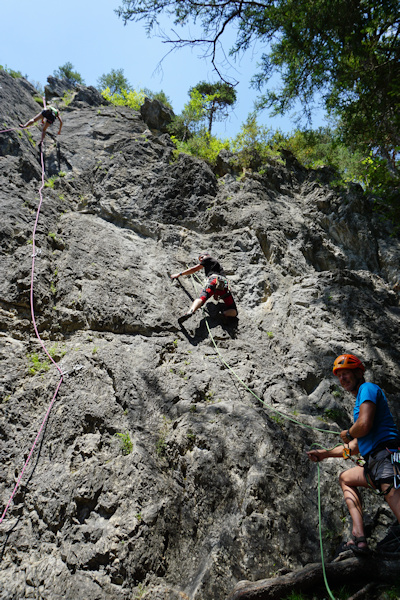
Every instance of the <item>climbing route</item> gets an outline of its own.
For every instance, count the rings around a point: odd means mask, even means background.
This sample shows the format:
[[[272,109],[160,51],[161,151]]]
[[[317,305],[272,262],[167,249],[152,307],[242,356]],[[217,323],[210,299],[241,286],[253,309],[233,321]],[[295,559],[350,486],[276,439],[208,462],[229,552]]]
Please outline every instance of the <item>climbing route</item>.
[[[65,374],[60,367],[51,356],[40,336],[36,321],[34,306],[34,288],[35,258],[37,257],[36,246],[36,235],[39,218],[43,200],[43,196],[42,192],[45,184],[45,171],[43,149],[41,145],[40,149],[41,171],[41,184],[39,190],[39,202],[33,229],[32,242],[32,261],[30,285],[30,305],[32,322],[37,339],[48,358],[58,371],[61,376],[55,390],[54,394],[43,419],[24,465],[18,477],[17,481],[6,505],[0,518],[0,525],[2,522],[19,487],[25,472],[33,454],[44,428],[61,386]],[[11,130],[0,131],[2,133]],[[45,108],[45,99],[43,99],[44,105]]]
[[[271,410],[282,418],[302,427],[327,434],[338,435],[340,431],[329,430],[307,425],[274,408],[269,405],[252,390],[247,385],[237,374],[233,368],[226,362],[217,346],[208,322],[208,316],[205,312],[205,321],[209,336],[212,343],[222,363],[248,392],[249,392],[261,403],[269,410]],[[323,577],[324,583],[328,594],[331,600],[336,600],[329,586],[326,575],[323,545],[322,524],[320,484],[320,466],[317,462],[317,478],[318,506],[319,533],[320,549]],[[200,285],[201,282],[197,275],[191,275],[194,291],[198,290],[194,279],[195,277]],[[343,454],[347,450],[342,442],[334,446],[335,447],[343,445]]]

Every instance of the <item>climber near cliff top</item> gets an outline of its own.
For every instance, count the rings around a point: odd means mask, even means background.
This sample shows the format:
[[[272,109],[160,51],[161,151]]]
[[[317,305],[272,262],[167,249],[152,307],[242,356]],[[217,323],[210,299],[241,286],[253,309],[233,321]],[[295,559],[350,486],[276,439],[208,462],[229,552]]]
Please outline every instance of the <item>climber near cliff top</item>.
[[[32,118],[26,123],[24,125],[20,124],[20,127],[24,129],[32,125],[41,119],[43,124],[40,145],[42,144],[47,130],[50,125],[53,124],[57,117],[60,123],[58,135],[60,135],[62,128],[63,123],[59,111],[54,106],[48,106],[34,117]]]
[[[348,429],[341,432],[340,437],[348,447],[339,446],[329,450],[321,449],[307,451],[310,461],[316,462],[332,457],[347,457],[360,453],[366,462],[364,467],[358,465],[341,473],[339,480],[353,524],[351,540],[347,542],[344,549],[350,549],[357,555],[367,555],[369,550],[364,531],[361,498],[357,487],[371,487],[379,489],[400,523],[400,486],[400,468],[398,451],[400,444],[400,435],[390,411],[385,395],[378,385],[364,381],[365,366],[358,358],[350,354],[343,354],[334,361],[333,372],[338,378],[343,389],[351,393],[356,399],[353,412],[354,422]]]
[[[191,317],[200,307],[204,305],[211,296],[216,300],[222,299],[224,303],[221,311],[224,317],[229,318],[233,318],[237,316],[238,312],[235,302],[229,288],[229,283],[225,275],[223,268],[217,260],[211,257],[209,253],[204,252],[198,256],[199,264],[179,273],[171,275],[172,280],[185,275],[190,275],[202,269],[205,269],[206,281],[205,286],[200,295],[192,304],[188,312],[179,318],[177,322],[182,323]]]

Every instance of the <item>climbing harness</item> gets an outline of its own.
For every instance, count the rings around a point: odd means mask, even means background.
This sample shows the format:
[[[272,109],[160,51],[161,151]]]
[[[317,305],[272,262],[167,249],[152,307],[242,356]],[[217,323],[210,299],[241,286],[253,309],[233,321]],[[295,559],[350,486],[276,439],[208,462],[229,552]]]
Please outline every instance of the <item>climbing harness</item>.
[[[51,106],[49,106],[49,107],[43,110],[41,114],[50,124],[53,124],[58,115],[59,111],[55,108]]]
[[[375,495],[382,496],[386,496],[393,488],[397,490],[400,486],[400,453],[393,450],[393,451],[388,448],[382,448],[390,454],[390,458],[393,470],[393,482],[389,484],[389,487],[384,490],[378,489],[379,485],[375,480],[369,467],[367,462],[363,465],[364,469],[364,474],[367,481],[368,487]],[[378,460],[378,465],[383,464],[387,460],[388,456],[387,455]]]

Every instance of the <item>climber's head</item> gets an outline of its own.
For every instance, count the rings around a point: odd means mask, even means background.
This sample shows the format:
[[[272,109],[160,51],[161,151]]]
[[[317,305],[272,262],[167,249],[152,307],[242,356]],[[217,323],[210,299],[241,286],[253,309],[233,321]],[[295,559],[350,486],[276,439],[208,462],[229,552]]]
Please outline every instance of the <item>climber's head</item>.
[[[346,369],[361,369],[364,374],[365,368],[362,362],[355,355],[349,354],[342,354],[336,358],[334,362],[333,371],[334,375],[337,375],[339,370]]]
[[[198,259],[200,263],[201,262],[207,258],[211,258],[211,255],[207,252],[203,252],[199,255]]]
[[[342,387],[346,390],[356,395],[359,387],[364,381],[364,376],[365,368],[362,362],[355,356],[351,354],[344,354],[337,357],[334,362],[333,372],[338,378]]]

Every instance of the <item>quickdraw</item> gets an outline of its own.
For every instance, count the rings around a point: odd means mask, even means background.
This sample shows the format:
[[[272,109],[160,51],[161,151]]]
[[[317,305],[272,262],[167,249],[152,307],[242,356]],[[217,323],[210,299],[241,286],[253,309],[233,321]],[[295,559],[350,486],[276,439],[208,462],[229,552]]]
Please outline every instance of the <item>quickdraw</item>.
[[[400,486],[400,452],[391,452],[391,462],[393,466],[394,474],[394,478],[393,487],[397,490]]]

